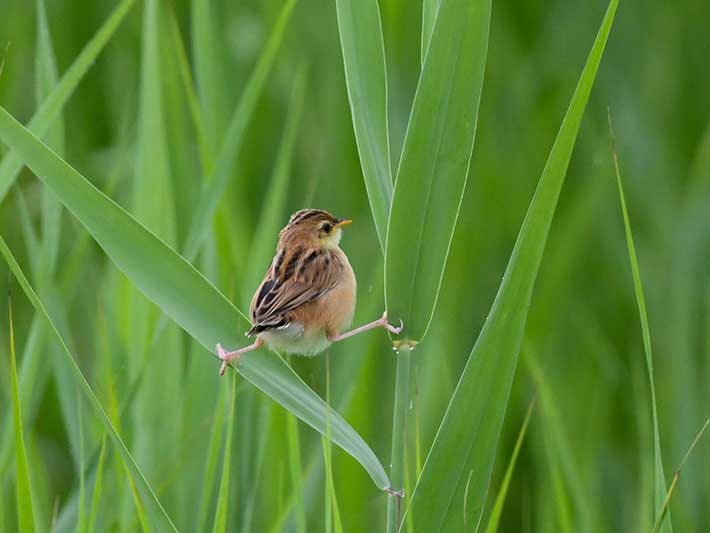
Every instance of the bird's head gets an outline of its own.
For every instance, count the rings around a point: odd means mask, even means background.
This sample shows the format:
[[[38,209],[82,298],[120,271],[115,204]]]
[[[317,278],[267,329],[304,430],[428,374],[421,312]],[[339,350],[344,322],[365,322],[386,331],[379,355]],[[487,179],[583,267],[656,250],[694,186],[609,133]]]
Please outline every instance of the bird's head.
[[[323,210],[311,209],[303,209],[293,214],[290,219],[288,224],[284,227],[280,234],[281,240],[294,240],[304,241],[312,245],[330,247],[337,247],[340,241],[342,234],[342,227],[351,223],[351,220],[338,218]]]

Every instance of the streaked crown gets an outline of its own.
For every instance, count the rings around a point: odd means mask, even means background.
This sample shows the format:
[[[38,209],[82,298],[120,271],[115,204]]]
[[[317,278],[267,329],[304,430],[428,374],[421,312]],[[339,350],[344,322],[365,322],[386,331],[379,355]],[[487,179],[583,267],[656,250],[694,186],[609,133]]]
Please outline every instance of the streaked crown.
[[[340,228],[350,222],[349,220],[336,217],[326,211],[318,209],[303,209],[294,213],[290,218],[288,223],[282,230],[280,234],[281,240],[288,240],[295,238],[324,241],[328,243],[333,243],[337,245],[340,235]]]
[[[307,221],[315,221],[317,222],[326,221],[330,222],[334,225],[341,221],[336,217],[326,211],[317,209],[302,209],[291,215],[288,225],[295,225]]]

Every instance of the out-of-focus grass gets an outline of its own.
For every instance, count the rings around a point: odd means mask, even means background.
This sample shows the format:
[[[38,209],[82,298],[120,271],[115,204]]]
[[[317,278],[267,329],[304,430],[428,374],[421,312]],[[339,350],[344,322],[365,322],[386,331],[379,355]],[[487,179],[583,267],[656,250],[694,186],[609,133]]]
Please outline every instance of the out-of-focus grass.
[[[22,418],[22,411],[20,398],[13,326],[12,305],[8,303],[10,365],[12,386],[12,415],[14,423],[13,428],[15,444],[16,505],[18,517],[18,530],[23,533],[34,531],[35,526],[34,510],[35,506],[32,490]]]
[[[648,530],[653,526],[654,435],[639,320],[608,150],[607,104],[614,110],[618,148],[623,157],[626,199],[645,291],[648,327],[652,334],[660,446],[668,480],[707,416],[710,385],[709,176],[710,78],[704,55],[710,6],[701,0],[651,1],[642,8],[622,1],[579,135],[530,306],[522,358],[512,386],[483,520],[493,507],[534,389],[540,397],[508,486],[498,531],[571,531]],[[62,0],[46,3],[46,35],[33,2],[5,0],[0,21],[0,46],[6,62],[0,78],[0,104],[25,124],[55,95],[54,116],[45,114],[42,138],[120,205],[165,224],[183,253],[204,188],[217,177],[221,149],[225,184],[189,260],[240,307],[268,262],[269,248],[261,236],[284,224],[291,211],[306,206],[322,207],[354,220],[341,241],[359,278],[356,325],[377,317],[384,307],[381,254],[353,126],[339,30],[344,2],[295,1],[252,110],[242,115],[238,143],[224,144],[231,120],[288,2]],[[5,173],[10,151],[0,144],[0,231],[47,308],[95,393],[179,530],[212,529],[221,478],[226,398],[216,376],[215,360],[149,303],[146,324],[136,324],[130,286],[69,213],[57,217],[50,192],[26,169]],[[412,354],[414,422],[405,438],[411,487],[416,484],[415,448],[426,456],[471,348],[484,322],[543,165],[606,1],[493,2],[488,57],[471,168],[432,323],[425,340]],[[13,312],[24,435],[39,525],[51,524],[56,502],[57,530],[136,530],[152,511],[136,506],[126,469],[101,420],[86,403],[79,422],[76,390],[61,346],[27,299],[14,290]],[[344,531],[382,530],[387,501],[358,463],[333,446],[328,477],[320,438],[242,380],[238,381],[225,523],[240,531],[323,530],[327,489],[335,494]],[[386,466],[390,457],[395,359],[384,332],[374,332],[330,348],[330,404],[355,428]],[[387,80],[386,91],[391,162],[398,161],[421,66],[438,1],[380,0],[379,5]],[[699,531],[709,520],[710,477],[706,468],[710,440],[701,438],[677,481],[670,505],[675,531]],[[0,530],[17,530],[15,439],[10,409],[0,411]],[[12,405],[7,315],[0,305],[0,404]],[[296,372],[325,399],[325,357],[291,360]],[[135,198],[150,186],[141,180],[163,168],[173,197]],[[39,99],[35,61],[48,59],[48,41],[56,59],[56,84],[45,84]],[[302,64],[306,64],[300,119],[292,118],[295,85]],[[64,148],[45,133],[64,120]],[[146,38],[154,39],[151,68],[140,57]],[[162,157],[157,150],[153,128],[164,130]],[[157,23],[145,27],[146,8],[158,10]],[[8,267],[0,260],[0,288],[4,287]],[[234,335],[240,337],[245,323],[234,320]],[[155,103],[145,106],[149,82]]]
[[[611,139],[613,162],[623,219],[626,240],[635,294],[638,307],[648,376],[651,401],[651,411],[653,424],[654,476],[654,488],[653,492],[654,506],[654,516],[658,516],[668,506],[664,504],[667,491],[662,457],[654,374],[650,331],[645,299],[635,247],[624,192],[618,156],[616,151],[614,135],[612,125],[611,110],[608,111],[609,130]],[[669,515],[664,524],[658,523],[658,528],[662,527],[665,532],[672,533],[672,523]]]

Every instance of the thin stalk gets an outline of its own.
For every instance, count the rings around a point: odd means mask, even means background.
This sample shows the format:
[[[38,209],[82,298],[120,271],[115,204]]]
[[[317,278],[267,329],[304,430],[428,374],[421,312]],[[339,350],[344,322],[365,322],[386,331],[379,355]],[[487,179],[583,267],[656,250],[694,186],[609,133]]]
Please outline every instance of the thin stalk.
[[[664,499],[661,511],[654,524],[653,533],[658,533],[669,510],[670,501],[673,495],[680,477],[680,473],[691,453],[710,424],[710,418],[705,421],[705,422],[688,449],[673,477],[667,493]]]
[[[294,510],[296,526],[296,532],[301,533],[306,533],[306,523],[304,511],[303,486],[300,445],[297,421],[296,417],[290,413],[286,413],[287,424],[288,450],[289,463],[292,486],[292,492],[295,501]]]
[[[89,517],[87,532],[92,533],[96,530],[96,521],[99,508],[99,504],[103,478],[103,470],[106,448],[106,434],[104,434],[101,442],[100,455],[99,453],[98,465],[96,469],[96,475],[92,499],[91,510]]]
[[[332,467],[332,449],[330,433],[330,420],[328,417],[326,435],[321,438],[324,456],[325,472],[324,488],[325,502],[325,529],[326,533],[334,532],[339,533],[343,532],[342,520],[341,519],[334,485]],[[325,358],[326,374],[326,401],[330,406],[330,355],[326,354]]]
[[[27,455],[24,434],[21,411],[21,406],[14,339],[13,312],[11,297],[8,290],[8,312],[12,397],[12,401],[15,441],[16,468],[15,477],[17,504],[17,525],[20,533],[35,531],[36,519],[34,515],[35,508]]]
[[[654,510],[657,511],[663,508],[664,496],[666,492],[666,484],[661,453],[660,430],[654,379],[653,357],[649,325],[643,288],[630,222],[621,176],[619,160],[615,145],[615,139],[610,109],[607,110],[612,157],[616,178],[624,225],[627,246],[634,288],[639,314],[643,345],[646,359],[651,399],[654,440]],[[667,532],[672,532],[671,520],[669,515]]]
[[[86,531],[85,480],[85,459],[83,417],[81,400],[79,387],[75,387],[77,414],[79,433],[79,499],[77,515],[77,533],[83,533]]]
[[[230,478],[231,470],[231,453],[235,412],[235,408],[237,388],[237,375],[234,373],[231,385],[231,399],[228,414],[226,434],[225,439],[222,475],[218,496],[217,509],[216,508],[213,528],[213,533],[226,532],[228,523]]]
[[[398,348],[393,423],[391,461],[390,466],[391,470],[390,479],[392,485],[389,493],[387,511],[387,533],[393,533],[398,531],[402,513],[401,505],[404,494],[402,489],[404,485],[405,459],[404,446],[405,448],[406,423],[409,399],[410,356],[412,347],[405,343]]]

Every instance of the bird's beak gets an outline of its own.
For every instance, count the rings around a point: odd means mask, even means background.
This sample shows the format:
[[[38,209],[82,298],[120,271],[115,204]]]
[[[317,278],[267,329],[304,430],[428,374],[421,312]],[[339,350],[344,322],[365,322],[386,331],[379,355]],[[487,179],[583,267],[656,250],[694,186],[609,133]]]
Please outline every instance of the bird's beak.
[[[336,225],[333,227],[337,228],[342,227],[348,225],[352,223],[352,220],[348,219],[340,219]]]

